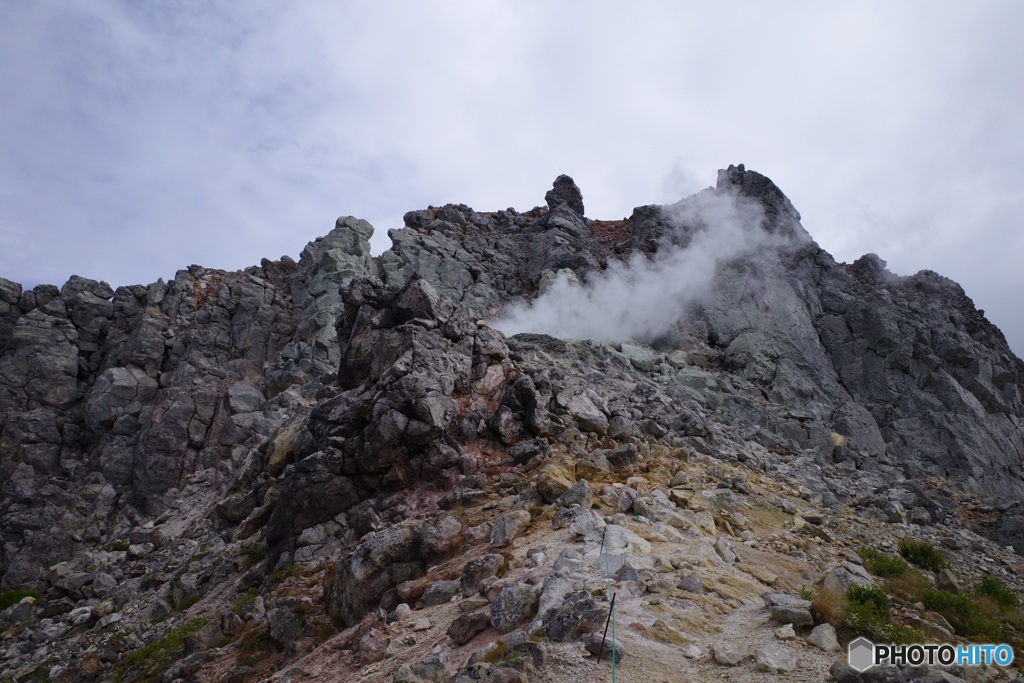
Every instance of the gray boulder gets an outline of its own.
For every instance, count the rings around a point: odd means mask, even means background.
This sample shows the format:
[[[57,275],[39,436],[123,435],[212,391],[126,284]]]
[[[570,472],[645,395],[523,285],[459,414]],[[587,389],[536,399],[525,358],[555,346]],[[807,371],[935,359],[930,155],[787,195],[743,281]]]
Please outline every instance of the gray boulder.
[[[822,588],[840,595],[845,596],[851,585],[874,585],[874,582],[867,570],[860,565],[847,561],[831,567],[827,570],[821,584]]]
[[[511,584],[501,588],[490,608],[490,614],[491,624],[502,633],[507,633],[513,630],[537,612],[539,593],[535,587],[527,584]]]
[[[827,652],[834,652],[839,650],[839,645],[834,627],[829,624],[825,623],[815,627],[807,637],[807,641],[812,645]]]
[[[770,643],[757,651],[755,658],[756,670],[781,674],[792,671],[796,668],[796,656],[784,643]]]
[[[607,608],[601,605],[586,591],[572,591],[565,595],[564,599],[555,607],[544,612],[542,618],[543,629],[546,636],[556,642],[564,642],[578,639],[583,634],[597,631],[603,626],[607,613]]]
[[[448,629],[447,634],[455,644],[460,646],[470,641],[478,634],[487,629],[490,625],[490,618],[488,613],[478,611],[465,613],[456,618]]]
[[[520,534],[529,524],[531,520],[531,516],[529,512],[524,510],[517,510],[503,515],[496,521],[490,537],[490,548],[502,547],[511,544],[514,538]]]
[[[423,594],[421,601],[422,607],[428,607],[445,603],[458,593],[460,589],[460,582],[455,580],[443,580],[431,584]]]
[[[774,593],[766,593],[762,596],[772,618],[776,621],[783,624],[793,624],[799,626],[812,625],[814,621],[810,611],[811,602],[789,594],[776,592]]]
[[[485,579],[495,576],[505,565],[504,557],[499,554],[486,554],[468,561],[463,567],[460,578],[460,588],[467,595],[472,595],[476,593]]]
[[[586,480],[580,480],[575,484],[559,496],[555,503],[558,507],[570,507],[577,505],[584,510],[588,510],[592,507],[594,490]]]
[[[379,605],[381,599],[389,589],[399,584],[422,576],[425,570],[417,550],[419,530],[415,524],[406,523],[375,533],[336,565],[334,577],[325,587],[325,598],[330,616],[347,625],[357,624],[366,612]]]
[[[283,648],[295,641],[301,634],[304,624],[301,616],[288,609],[282,608],[275,608],[267,611],[267,624],[270,637],[278,647]]]

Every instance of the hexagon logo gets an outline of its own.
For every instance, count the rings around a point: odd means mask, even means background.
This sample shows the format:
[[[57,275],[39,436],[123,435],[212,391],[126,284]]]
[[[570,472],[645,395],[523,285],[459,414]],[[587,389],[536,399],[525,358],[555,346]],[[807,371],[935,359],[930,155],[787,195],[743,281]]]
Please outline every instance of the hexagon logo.
[[[863,637],[859,637],[850,642],[848,648],[848,662],[851,667],[859,672],[864,672],[874,664],[874,643]]]

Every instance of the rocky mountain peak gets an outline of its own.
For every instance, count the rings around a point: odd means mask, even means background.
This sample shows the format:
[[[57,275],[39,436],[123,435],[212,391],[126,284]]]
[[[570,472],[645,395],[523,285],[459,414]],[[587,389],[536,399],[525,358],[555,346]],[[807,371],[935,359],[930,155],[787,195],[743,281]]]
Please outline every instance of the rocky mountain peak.
[[[550,210],[554,210],[558,205],[564,205],[581,217],[584,216],[584,206],[580,189],[570,176],[562,174],[557,177],[553,184],[553,188],[545,194],[545,200]]]
[[[786,195],[767,177],[754,171],[748,171],[743,164],[731,165],[726,169],[718,171],[716,191],[732,191],[757,201],[763,208],[765,213],[763,226],[769,232],[777,232],[791,237],[797,235],[810,237],[799,224],[801,216]]]
[[[0,277],[0,594],[16,601],[0,610],[0,680],[194,680],[497,681],[593,679],[608,672],[598,635],[616,594],[618,664],[627,675],[752,680],[801,665],[815,679],[860,680],[837,662],[836,647],[856,634],[851,624],[812,613],[800,590],[844,592],[850,583],[885,586],[869,558],[893,555],[908,540],[938,547],[948,563],[920,576],[938,591],[997,585],[1016,596],[1024,584],[1024,365],[957,284],[930,271],[898,277],[874,253],[842,265],[812,242],[791,203],[771,180],[740,165],[720,172],[717,186],[668,206],[641,206],[622,222],[585,219],[581,192],[567,175],[557,178],[542,210],[482,212],[457,204],[408,212],[386,253],[370,256],[371,224],[346,215],[299,255],[231,273],[192,265],[167,282],[119,288],[75,276],[62,286],[23,287]],[[890,615],[898,625],[945,641],[969,635],[962,624],[895,592]],[[932,674],[909,669],[892,675],[908,681]]]

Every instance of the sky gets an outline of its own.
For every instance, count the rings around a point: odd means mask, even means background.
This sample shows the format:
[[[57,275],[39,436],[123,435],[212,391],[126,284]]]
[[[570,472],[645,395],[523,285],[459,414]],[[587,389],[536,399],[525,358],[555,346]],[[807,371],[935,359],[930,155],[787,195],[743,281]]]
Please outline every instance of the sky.
[[[1014,0],[825,3],[817,0],[772,2],[605,1],[493,0],[414,2],[143,0],[0,0],[0,276],[29,285],[65,282],[72,273],[121,285],[166,280],[192,263],[233,270],[299,252],[306,243],[330,230],[339,214],[365,218],[375,226],[374,249],[382,252],[407,211],[456,201],[482,211],[539,206],[556,175],[569,173],[581,188],[589,218],[622,219],[637,205],[672,202],[715,183],[717,169],[740,163],[773,179],[797,207],[811,236],[841,262],[876,252],[901,276],[930,268],[957,281],[1024,356],[1024,267],[1024,188],[1024,40],[1024,3]]]

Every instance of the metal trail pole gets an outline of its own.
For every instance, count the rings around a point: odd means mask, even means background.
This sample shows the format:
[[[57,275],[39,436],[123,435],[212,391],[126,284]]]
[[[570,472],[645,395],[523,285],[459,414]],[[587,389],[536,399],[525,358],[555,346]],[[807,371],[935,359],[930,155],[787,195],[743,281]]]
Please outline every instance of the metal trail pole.
[[[600,664],[607,635],[608,627],[610,623],[614,608],[615,599],[617,594],[613,593],[608,616],[606,622],[602,639],[598,655],[597,663]]]

